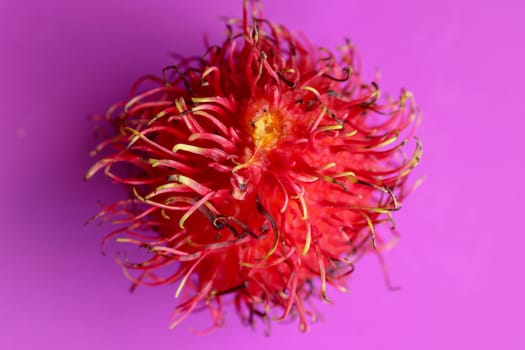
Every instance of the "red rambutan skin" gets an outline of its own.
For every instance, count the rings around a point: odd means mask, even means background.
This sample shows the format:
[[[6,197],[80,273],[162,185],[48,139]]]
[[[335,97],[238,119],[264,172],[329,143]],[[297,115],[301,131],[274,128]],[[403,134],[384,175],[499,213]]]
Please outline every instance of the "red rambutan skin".
[[[222,300],[226,294],[233,296],[235,307],[244,321],[251,324],[257,315],[267,321],[298,317],[300,329],[305,331],[315,315],[305,303],[312,294],[325,298],[328,283],[343,290],[346,278],[353,270],[355,260],[370,250],[380,254],[390,240],[383,231],[394,233],[391,213],[398,209],[408,192],[407,177],[420,160],[422,146],[414,135],[420,116],[411,92],[403,91],[399,99],[381,98],[377,82],[363,83],[360,73],[360,60],[354,47],[348,40],[336,55],[324,48],[316,48],[284,27],[264,19],[256,6],[250,15],[245,1],[243,19],[227,21],[228,35],[221,46],[209,46],[202,57],[181,58],[178,64],[164,69],[162,77],[146,76],[133,87],[131,100],[113,105],[104,118],[113,127],[93,153],[100,158],[87,173],[86,179],[101,171],[109,178],[127,188],[129,197],[106,207],[96,217],[120,225],[103,241],[117,237],[117,241],[146,248],[149,257],[140,263],[116,258],[134,286],[179,283],[175,294],[184,298],[174,311],[172,327],[176,325],[202,304],[210,311],[216,327],[222,323]],[[409,155],[404,152],[410,139],[416,140]],[[392,227],[377,231],[384,223]]]

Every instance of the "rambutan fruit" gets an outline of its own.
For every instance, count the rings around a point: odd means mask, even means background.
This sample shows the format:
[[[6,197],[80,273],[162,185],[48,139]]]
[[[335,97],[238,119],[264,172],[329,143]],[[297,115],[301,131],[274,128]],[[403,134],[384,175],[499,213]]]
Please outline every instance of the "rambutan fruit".
[[[175,294],[183,300],[174,310],[173,327],[193,311],[204,307],[210,311],[216,327],[222,323],[223,300],[228,294],[242,319],[251,325],[258,316],[266,321],[298,318],[300,330],[306,330],[314,314],[306,303],[312,295],[326,299],[327,284],[342,289],[358,258],[369,251],[381,254],[395,235],[391,213],[398,210],[409,189],[406,179],[421,157],[421,146],[414,133],[419,120],[419,111],[410,92],[403,90],[399,98],[381,97],[377,81],[367,84],[361,78],[359,57],[352,43],[347,40],[337,55],[324,48],[316,48],[284,27],[264,19],[256,3],[251,10],[245,0],[242,18],[227,21],[228,35],[222,44],[209,46],[201,57],[181,58],[178,64],[164,69],[160,77],[146,76],[133,87],[131,100],[115,104],[104,117],[112,129],[94,152],[100,158],[87,173],[86,179],[99,172],[128,189],[128,197],[104,208],[97,217],[120,225],[103,240],[118,237],[116,241],[145,248],[149,255],[141,262],[131,262],[119,256],[117,260],[134,286],[178,283]]]

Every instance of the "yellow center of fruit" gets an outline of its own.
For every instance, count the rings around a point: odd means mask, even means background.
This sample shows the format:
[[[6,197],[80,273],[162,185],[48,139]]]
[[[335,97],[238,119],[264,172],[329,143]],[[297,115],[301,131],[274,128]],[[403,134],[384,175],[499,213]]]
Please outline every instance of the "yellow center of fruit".
[[[282,133],[280,116],[273,113],[266,111],[264,111],[257,115],[252,124],[253,131],[252,135],[256,148],[263,150],[268,150],[272,148],[276,145],[280,138]]]

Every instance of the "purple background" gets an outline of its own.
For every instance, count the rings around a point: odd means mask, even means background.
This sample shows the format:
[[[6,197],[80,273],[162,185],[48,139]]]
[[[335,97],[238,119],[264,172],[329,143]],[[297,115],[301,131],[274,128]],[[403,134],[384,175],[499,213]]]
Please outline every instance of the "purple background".
[[[217,15],[240,15],[241,1],[109,0],[74,1],[0,0],[0,102],[1,124],[0,270],[0,349],[202,349],[220,346],[229,349],[315,349],[321,347],[364,349],[524,349],[524,295],[523,248],[525,241],[523,226],[523,146],[525,119],[523,101],[525,69],[523,1],[485,1],[357,0],[265,1],[266,16],[306,33],[315,42],[334,49],[347,35],[359,46],[369,79],[376,67],[382,68],[382,89],[396,94],[403,85],[414,92],[425,116],[419,133],[425,146],[423,161],[415,176],[429,176],[423,186],[406,201],[404,209],[396,216],[402,236],[400,244],[386,256],[393,282],[404,287],[400,292],[387,292],[375,258],[364,259],[355,273],[350,295],[331,294],[336,304],[323,306],[324,319],[307,334],[298,333],[296,325],[275,325],[270,339],[241,326],[232,311],[228,313],[226,326],[209,337],[195,337],[186,328],[203,322],[199,315],[173,331],[168,331],[168,316],[174,304],[174,287],[142,288],[129,295],[128,284],[111,256],[101,257],[97,244],[110,226],[82,228],[82,223],[97,210],[96,200],[108,199],[114,189],[99,177],[85,184],[81,178],[91,162],[87,154],[94,144],[88,114],[104,111],[111,103],[126,96],[130,84],[143,73],[157,73],[170,62],[168,50],[194,55],[201,52],[203,33],[210,32],[212,40],[220,40],[223,27]]]

